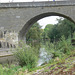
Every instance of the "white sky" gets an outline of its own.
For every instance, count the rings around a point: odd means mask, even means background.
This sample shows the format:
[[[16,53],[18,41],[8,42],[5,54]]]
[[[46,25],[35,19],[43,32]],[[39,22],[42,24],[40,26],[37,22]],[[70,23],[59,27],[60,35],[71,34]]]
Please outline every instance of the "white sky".
[[[59,22],[55,19],[59,19],[61,17],[57,16],[48,16],[50,17],[46,17],[39,20],[38,23],[43,27],[41,28],[46,28],[44,27],[48,24],[55,24]]]

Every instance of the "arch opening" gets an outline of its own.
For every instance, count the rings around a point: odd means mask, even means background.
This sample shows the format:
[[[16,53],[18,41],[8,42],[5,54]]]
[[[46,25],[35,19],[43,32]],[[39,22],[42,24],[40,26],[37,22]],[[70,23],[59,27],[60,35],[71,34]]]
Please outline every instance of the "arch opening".
[[[67,19],[74,23],[75,23],[72,19],[71,17],[70,19],[70,17],[60,13],[52,12],[46,12],[48,13],[44,13],[36,16],[30,19],[24,26],[19,33],[19,36],[24,37],[22,36],[26,36],[26,34],[32,25],[39,20],[46,17],[51,16],[59,16]]]

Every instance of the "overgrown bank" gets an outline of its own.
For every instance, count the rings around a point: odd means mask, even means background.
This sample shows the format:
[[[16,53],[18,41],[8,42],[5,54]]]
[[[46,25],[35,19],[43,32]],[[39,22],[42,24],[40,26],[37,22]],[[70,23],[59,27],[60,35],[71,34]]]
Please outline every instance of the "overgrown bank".
[[[36,71],[33,75],[75,75],[75,50],[73,51],[71,51],[73,52],[69,55],[62,57],[62,59],[59,58],[55,58],[53,61],[52,59],[52,63],[51,61],[50,63],[43,66],[42,65],[43,68]]]
[[[65,74],[69,75],[66,73],[69,73],[70,75],[74,75],[75,71],[74,73],[75,67],[75,46],[72,45],[71,42],[70,38],[66,40],[63,36],[60,41],[56,43],[55,42],[53,43],[48,43],[44,46],[46,46],[46,51],[47,49],[48,53],[52,53],[53,55],[53,59],[51,60],[50,61],[48,64],[44,63],[46,64],[39,67],[36,67],[37,61],[37,55],[35,51],[36,51],[35,48],[28,46],[24,44],[23,44],[21,48],[19,47],[16,52],[15,55],[18,60],[19,64],[18,66],[12,65],[11,66],[7,65],[4,66],[0,65],[0,75],[42,75],[40,74],[46,75],[51,74],[55,75],[59,75],[61,72],[63,75],[67,75]]]
[[[33,68],[28,71],[28,70],[24,65],[23,67],[19,66],[11,65],[9,68],[9,65],[5,65],[5,66],[0,65],[0,75],[50,75],[48,74],[52,75],[50,74],[55,75],[61,75],[59,74],[64,75],[75,75],[75,50],[73,50],[70,55],[65,55],[64,57],[60,58],[56,57],[55,59],[50,61],[49,63],[42,66]]]

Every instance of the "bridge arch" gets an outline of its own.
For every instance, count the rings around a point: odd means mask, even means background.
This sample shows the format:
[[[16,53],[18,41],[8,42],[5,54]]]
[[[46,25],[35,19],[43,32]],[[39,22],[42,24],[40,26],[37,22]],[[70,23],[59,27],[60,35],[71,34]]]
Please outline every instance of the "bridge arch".
[[[66,18],[74,23],[75,23],[72,19],[72,18],[63,14],[55,12],[46,12],[48,13],[43,13],[31,18],[27,23],[26,21],[26,23],[19,33],[19,36],[21,40],[26,40],[24,39],[26,35],[26,34],[32,25],[39,20],[45,17],[52,16],[58,16]]]

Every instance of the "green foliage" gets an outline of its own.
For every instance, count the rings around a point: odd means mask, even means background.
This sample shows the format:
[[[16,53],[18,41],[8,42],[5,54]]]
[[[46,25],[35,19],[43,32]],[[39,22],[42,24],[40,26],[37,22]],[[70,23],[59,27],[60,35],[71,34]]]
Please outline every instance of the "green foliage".
[[[65,54],[70,55],[71,54],[71,50],[72,52],[75,48],[74,46],[72,46],[71,42],[71,38],[68,38],[67,41],[63,35],[60,40],[61,41],[51,43],[47,42],[46,45],[46,49],[48,54],[50,55],[51,52],[53,54],[53,58],[57,57],[62,58]]]
[[[36,40],[40,40],[41,36],[41,31],[42,33],[41,26],[37,23],[33,24],[33,25],[27,33],[26,36],[26,41],[31,41]]]
[[[0,67],[0,75],[3,75],[3,69],[1,64]]]
[[[57,49],[58,49],[65,54],[70,54],[71,51],[75,49],[74,45],[73,47],[71,43],[71,38],[70,37],[67,39],[66,40],[64,36],[62,36],[60,41],[59,41],[57,45]]]
[[[25,66],[29,69],[35,67],[37,63],[37,57],[34,51],[34,48],[30,48],[32,47],[26,45],[22,43],[22,47],[20,47],[22,48],[18,47],[16,53],[15,51],[15,55],[19,62],[19,65],[24,66]]]
[[[73,37],[73,35],[75,31],[75,24],[70,21],[69,20],[60,18],[59,20],[58,18],[58,23],[54,25],[47,25],[44,30],[43,34],[44,34],[48,39],[49,37],[51,42],[58,41],[61,37],[61,36],[65,35],[63,36],[67,39],[70,35],[72,39]]]
[[[26,66],[23,66],[22,69],[23,73],[27,68]]]
[[[10,69],[16,71],[20,68],[22,67],[20,66],[11,65]]]
[[[48,24],[48,26],[47,24],[42,34],[43,40],[48,39],[49,39],[48,33],[51,32],[51,31],[53,27],[53,25],[52,24]]]
[[[21,67],[21,66],[10,65],[10,69],[8,66],[4,66],[0,65],[0,75],[22,75],[23,74],[24,75],[23,72],[25,72],[27,70],[26,66]],[[22,74],[20,74],[21,72]]]
[[[6,66],[2,67],[4,66],[0,65],[0,75],[14,75],[15,73],[19,68],[17,68],[16,67],[17,66],[12,66],[9,68]],[[17,69],[15,71],[15,67]]]
[[[32,47],[34,47],[34,50],[33,48],[35,55],[36,53],[37,58],[39,56],[39,52],[41,44],[39,41],[35,42],[31,41],[32,42],[28,42],[27,44]]]
[[[45,47],[47,51],[48,55],[52,54],[53,58],[58,57],[62,57],[62,53],[59,49],[58,51],[56,44],[55,46],[55,43],[52,43],[48,42],[46,43],[46,47]]]

